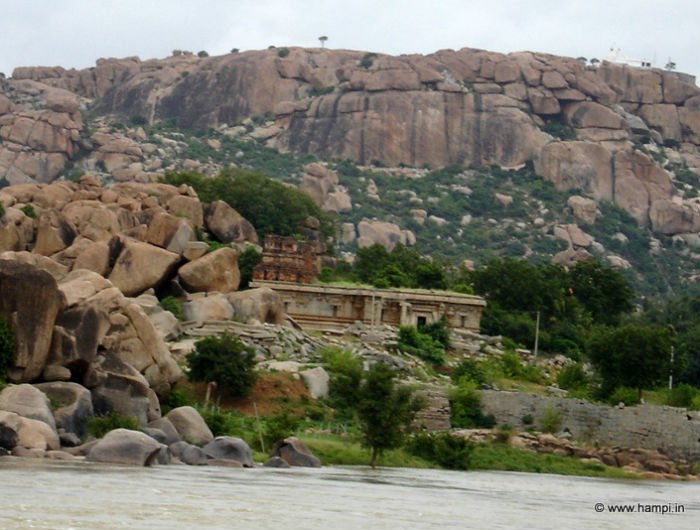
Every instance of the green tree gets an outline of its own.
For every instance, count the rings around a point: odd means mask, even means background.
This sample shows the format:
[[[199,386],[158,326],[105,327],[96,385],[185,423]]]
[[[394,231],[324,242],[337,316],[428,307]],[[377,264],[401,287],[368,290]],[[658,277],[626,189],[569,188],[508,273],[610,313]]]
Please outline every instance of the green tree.
[[[640,396],[643,389],[648,389],[660,384],[668,377],[670,365],[670,354],[672,342],[670,331],[666,328],[643,325],[631,324],[616,328],[599,328],[592,333],[587,346],[587,354],[601,377],[603,394],[609,395],[618,387],[627,387],[636,388]]]
[[[376,244],[369,247],[358,249],[354,265],[354,272],[358,280],[369,283],[381,288],[398,287],[432,289],[447,289],[447,280],[443,267],[429,259],[422,256],[417,248],[410,248],[399,244],[389,253],[382,245]]]
[[[254,246],[248,246],[238,257],[238,264],[240,272],[240,284],[239,289],[243,290],[248,288],[250,283],[253,279],[253,271],[255,267],[262,259],[262,254],[256,250]]]
[[[584,260],[576,263],[569,272],[568,276],[573,296],[577,299],[590,314],[595,322],[610,325],[617,324],[621,315],[632,310],[632,300],[634,293],[628,282],[617,270],[603,266],[598,260]]]
[[[333,347],[322,350],[322,357],[330,374],[329,397],[330,403],[341,418],[348,419],[354,415],[354,410],[359,400],[359,391],[363,372],[361,359],[350,351]]]
[[[211,336],[203,338],[195,343],[195,351],[187,355],[187,360],[189,367],[189,380],[197,382],[215,382],[221,388],[228,391],[233,397],[246,397],[256,380],[254,353],[253,349],[244,345],[238,338],[228,334],[217,336]]]
[[[414,326],[400,326],[398,335],[397,346],[401,351],[408,353],[436,365],[442,365],[444,362],[444,355],[445,351],[443,345],[437,340],[427,333],[422,332]]]
[[[398,447],[402,444],[404,437],[422,404],[421,400],[413,397],[411,389],[406,386],[396,385],[394,372],[384,364],[377,363],[365,374],[359,389],[357,412],[363,439],[363,445],[371,449],[370,466],[375,467],[380,456],[385,450]]]

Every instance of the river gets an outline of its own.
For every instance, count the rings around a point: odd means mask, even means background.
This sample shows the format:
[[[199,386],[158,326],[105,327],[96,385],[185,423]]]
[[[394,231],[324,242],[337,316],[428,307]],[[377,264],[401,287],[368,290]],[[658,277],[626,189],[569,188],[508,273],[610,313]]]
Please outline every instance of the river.
[[[175,466],[140,468],[83,463],[4,458],[0,460],[0,529],[100,530],[104,529],[155,530],[200,529],[371,530],[428,529],[638,529],[700,529],[700,483],[661,481],[630,481],[505,472],[458,472],[387,468],[374,470],[360,467],[334,467],[289,470]],[[611,513],[612,506],[631,506],[637,513]],[[643,510],[665,508],[679,513],[638,513]]]

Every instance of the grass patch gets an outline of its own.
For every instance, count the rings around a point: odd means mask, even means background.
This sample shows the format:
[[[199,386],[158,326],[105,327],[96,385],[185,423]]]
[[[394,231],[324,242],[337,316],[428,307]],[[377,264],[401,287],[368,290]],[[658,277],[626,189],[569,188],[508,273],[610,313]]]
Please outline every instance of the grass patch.
[[[570,475],[622,479],[639,478],[637,476],[617,468],[606,466],[601,464],[585,463],[576,458],[549,454],[541,454],[522,449],[515,448],[497,444],[480,444],[475,446],[471,456],[471,470],[491,470]]]
[[[313,454],[317,456],[324,465],[368,465],[371,458],[370,450],[361,446],[358,442],[344,439],[329,435],[303,435],[299,437]],[[389,467],[425,468],[439,468],[437,466],[417,457],[408,454],[404,449],[386,450],[379,459],[378,465]]]

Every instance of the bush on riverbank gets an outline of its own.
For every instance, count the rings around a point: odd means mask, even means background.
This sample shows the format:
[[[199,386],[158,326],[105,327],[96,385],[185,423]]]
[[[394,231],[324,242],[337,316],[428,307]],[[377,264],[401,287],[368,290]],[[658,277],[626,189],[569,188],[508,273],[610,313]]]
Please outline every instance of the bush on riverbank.
[[[447,432],[437,433],[433,432],[417,433],[409,439],[406,444],[406,448],[409,453],[424,459],[446,469],[455,470],[468,470],[471,466],[471,455],[474,448],[474,444],[463,437],[457,436]]]
[[[234,397],[245,397],[256,380],[254,351],[242,343],[238,338],[228,334],[218,336],[211,336],[203,338],[195,343],[195,351],[187,355],[187,361],[190,369],[189,374],[189,380],[197,382],[214,382],[227,391]]]
[[[133,417],[129,417],[122,415],[115,411],[111,411],[110,413],[102,416],[94,416],[88,420],[86,428],[88,435],[97,439],[102,438],[110,431],[120,428],[137,431],[141,429],[137,419]]]

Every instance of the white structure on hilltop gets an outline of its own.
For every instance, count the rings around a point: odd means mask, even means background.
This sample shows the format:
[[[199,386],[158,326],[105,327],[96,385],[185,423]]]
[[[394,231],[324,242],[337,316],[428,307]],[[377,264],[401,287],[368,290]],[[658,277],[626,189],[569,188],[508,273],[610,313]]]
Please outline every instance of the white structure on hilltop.
[[[622,54],[620,48],[610,47],[610,53],[603,59],[606,61],[619,64],[624,64],[637,67],[646,68],[651,68],[655,66],[653,61],[645,59],[637,59],[625,57]]]

